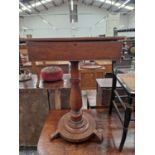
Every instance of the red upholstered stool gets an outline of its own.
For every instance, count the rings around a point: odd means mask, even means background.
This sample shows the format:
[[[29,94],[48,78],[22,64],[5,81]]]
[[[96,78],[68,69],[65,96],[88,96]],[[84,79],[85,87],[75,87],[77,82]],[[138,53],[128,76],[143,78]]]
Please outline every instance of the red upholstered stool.
[[[57,81],[62,79],[63,75],[63,71],[60,67],[54,66],[49,66],[51,67],[46,67],[41,70],[41,76],[44,82],[45,81]]]

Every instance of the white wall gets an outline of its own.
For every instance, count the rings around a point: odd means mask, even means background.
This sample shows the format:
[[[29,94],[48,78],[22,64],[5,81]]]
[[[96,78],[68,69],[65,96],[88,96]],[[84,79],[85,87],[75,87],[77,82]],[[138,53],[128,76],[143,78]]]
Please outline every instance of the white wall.
[[[120,21],[118,29],[131,28],[135,28],[135,14],[134,13],[130,13],[132,14],[124,15],[122,14],[120,17]],[[118,33],[118,36],[126,36],[130,37],[135,36],[135,32],[124,32],[122,33]]]
[[[52,7],[50,10],[41,12],[41,16],[28,16],[24,17],[24,19],[20,18],[20,36],[25,38],[27,34],[32,34],[32,37],[36,38],[39,37],[46,37],[50,38],[55,37],[79,37],[96,36],[104,34],[108,35],[113,35],[113,27],[119,27],[120,24],[124,24],[125,22],[125,26],[128,26],[127,19],[123,17],[122,20],[120,15],[119,14],[115,15],[110,15],[106,10],[97,8],[98,7],[91,6],[87,6],[82,4],[78,4],[78,23],[71,24],[69,20],[69,9],[68,4],[64,4],[64,5],[57,7]],[[41,17],[43,17],[45,19],[51,24],[49,25],[47,24],[42,21]],[[24,27],[30,28],[27,30],[28,29],[23,30],[23,26]],[[134,19],[129,20],[133,23]],[[103,19],[101,23],[98,22],[102,19]],[[126,17],[129,18],[129,16]]]
[[[106,35],[111,36],[113,36],[113,28],[115,27],[119,27],[120,14],[114,14],[116,15],[110,14],[108,14],[107,21],[106,31]]]

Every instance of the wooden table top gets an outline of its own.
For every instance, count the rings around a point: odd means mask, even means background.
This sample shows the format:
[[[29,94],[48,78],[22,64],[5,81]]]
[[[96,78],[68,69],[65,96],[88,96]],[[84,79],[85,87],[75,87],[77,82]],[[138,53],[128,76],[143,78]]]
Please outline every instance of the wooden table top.
[[[122,84],[126,89],[129,93],[134,94],[135,94],[135,73],[133,72],[129,73],[131,72],[123,74],[117,74],[117,79],[121,82],[119,83],[123,83]]]
[[[46,66],[51,65],[68,65],[71,63],[68,61],[36,61],[35,64],[36,62],[36,66],[43,66],[48,65]],[[25,66],[32,66],[32,62],[29,61],[23,64]]]
[[[123,43],[120,40],[124,39],[121,37],[104,37],[106,38],[98,37],[83,37],[81,38],[38,38],[28,39],[27,43],[29,59],[31,61],[50,61],[54,60],[55,61],[59,60],[66,61],[71,61],[92,60],[99,60],[103,59],[114,60],[119,60],[121,56],[121,51]]]
[[[90,111],[87,110],[95,119],[97,123],[98,127],[99,126],[103,133],[103,137],[104,139],[102,143],[99,143],[93,138],[85,142],[77,144],[67,142],[61,138],[55,139],[51,142],[49,138],[51,134],[55,132],[57,125],[58,121],[62,115],[66,113],[68,111],[64,110],[56,110],[49,112],[49,114],[43,128],[38,144],[38,151],[39,155],[134,155],[134,126],[130,126],[129,129],[128,135],[125,143],[123,151],[121,153],[118,151],[118,147],[121,139],[122,129],[121,124],[115,114],[112,114],[116,116],[109,117],[107,111],[99,109],[97,110],[94,109]]]

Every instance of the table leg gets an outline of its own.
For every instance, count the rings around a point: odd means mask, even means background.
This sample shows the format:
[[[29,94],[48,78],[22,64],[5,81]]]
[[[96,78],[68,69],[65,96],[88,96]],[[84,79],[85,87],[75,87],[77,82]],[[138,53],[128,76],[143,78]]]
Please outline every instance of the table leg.
[[[102,133],[98,132],[98,131],[96,128],[96,123],[93,117],[88,113],[82,111],[81,109],[82,105],[82,101],[81,92],[79,84],[80,81],[79,76],[78,65],[78,61],[71,61],[71,84],[70,101],[71,111],[63,116],[61,118],[58,123],[58,127],[55,133],[51,135],[51,140],[60,136],[66,140],[70,142],[81,142],[86,140],[92,136],[95,135],[99,141],[102,141]]]

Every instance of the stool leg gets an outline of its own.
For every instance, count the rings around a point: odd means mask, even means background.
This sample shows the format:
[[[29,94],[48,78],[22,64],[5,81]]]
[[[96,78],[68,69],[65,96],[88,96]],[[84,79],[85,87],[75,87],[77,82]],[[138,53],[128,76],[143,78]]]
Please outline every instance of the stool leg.
[[[113,80],[112,85],[111,98],[109,108],[109,113],[111,116],[113,105],[113,101],[115,97],[115,95],[114,91],[116,88],[116,77],[113,73]]]
[[[119,151],[121,152],[123,148],[126,138],[128,130],[128,126],[131,118],[131,108],[130,107],[126,107],[124,120],[123,131],[121,142],[119,147]],[[129,98],[129,104],[133,103],[132,102],[132,98]]]

